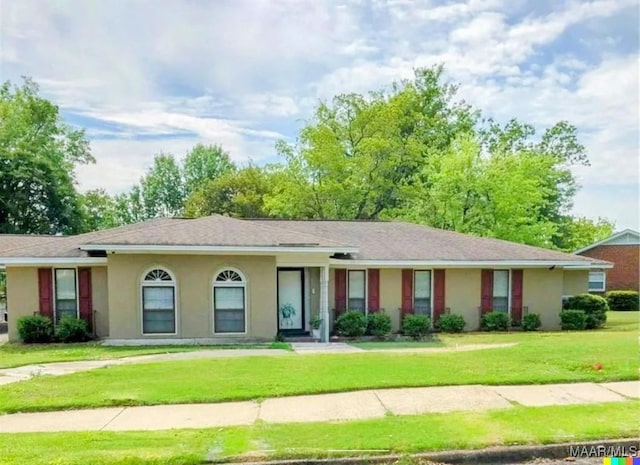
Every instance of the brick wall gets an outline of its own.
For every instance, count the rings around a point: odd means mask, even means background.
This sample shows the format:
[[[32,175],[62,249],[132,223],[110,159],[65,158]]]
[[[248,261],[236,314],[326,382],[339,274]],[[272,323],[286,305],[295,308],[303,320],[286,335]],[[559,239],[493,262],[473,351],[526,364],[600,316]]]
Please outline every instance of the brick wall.
[[[614,263],[614,268],[606,270],[607,275],[606,288],[608,290],[632,289],[638,291],[640,286],[640,275],[639,271],[640,265],[640,245],[601,245],[580,254],[589,257],[609,261]]]

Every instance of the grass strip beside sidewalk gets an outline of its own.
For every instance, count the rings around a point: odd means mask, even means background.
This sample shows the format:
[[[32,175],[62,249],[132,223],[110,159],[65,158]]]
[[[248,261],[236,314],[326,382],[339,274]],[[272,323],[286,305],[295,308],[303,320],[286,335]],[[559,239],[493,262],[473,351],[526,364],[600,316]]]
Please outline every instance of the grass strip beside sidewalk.
[[[640,400],[621,403],[544,407],[517,407],[513,409],[397,417],[393,416],[372,420],[346,422],[272,425],[263,423],[248,427],[140,432],[119,432],[4,434],[0,443],[0,456],[3,464],[58,465],[112,465],[198,464],[205,460],[220,460],[243,454],[243,459],[304,458],[343,455],[372,455],[374,451],[402,453],[456,449],[475,449],[498,445],[563,443],[611,438],[637,437],[639,433]]]

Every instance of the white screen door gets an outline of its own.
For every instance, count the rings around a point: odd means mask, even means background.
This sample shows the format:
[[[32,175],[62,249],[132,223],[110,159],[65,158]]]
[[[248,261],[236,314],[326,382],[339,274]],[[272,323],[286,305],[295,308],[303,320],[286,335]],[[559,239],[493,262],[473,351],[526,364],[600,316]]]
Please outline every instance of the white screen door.
[[[280,330],[297,330],[299,331],[303,329],[303,288],[302,286],[303,270],[278,270],[278,322]]]

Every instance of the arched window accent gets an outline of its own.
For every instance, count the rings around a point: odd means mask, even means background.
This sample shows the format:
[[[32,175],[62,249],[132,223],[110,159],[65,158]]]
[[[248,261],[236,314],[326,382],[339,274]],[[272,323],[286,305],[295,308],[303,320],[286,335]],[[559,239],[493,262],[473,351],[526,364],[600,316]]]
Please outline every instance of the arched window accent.
[[[173,281],[173,279],[169,273],[165,270],[161,269],[153,269],[147,273],[144,279],[145,282],[154,281]]]
[[[240,274],[234,270],[227,269],[222,271],[217,275],[216,280],[217,283],[224,282],[243,282],[244,280]]]
[[[174,277],[168,270],[160,268],[153,268],[144,274],[141,284],[142,314],[142,330],[143,334],[176,334],[176,282]]]
[[[216,334],[239,333],[246,333],[246,281],[243,275],[239,271],[231,269],[224,269],[216,274],[213,283],[213,301],[214,323],[214,331]]]

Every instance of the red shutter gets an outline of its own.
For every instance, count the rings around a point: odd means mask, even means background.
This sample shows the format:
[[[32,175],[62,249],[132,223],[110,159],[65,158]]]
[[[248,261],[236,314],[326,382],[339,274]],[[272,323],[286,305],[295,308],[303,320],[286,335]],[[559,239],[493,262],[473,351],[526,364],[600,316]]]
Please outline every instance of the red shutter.
[[[436,269],[433,273],[434,284],[433,287],[434,292],[433,301],[433,319],[435,323],[439,318],[445,311],[445,269]]]
[[[79,314],[80,318],[86,321],[90,331],[92,331],[92,326],[93,320],[92,315],[93,311],[92,300],[92,291],[91,268],[78,268],[78,283],[79,291],[78,295],[79,299]]]
[[[335,285],[335,304],[336,316],[345,311],[346,309],[346,297],[347,299],[346,290],[346,279],[347,281],[346,269],[336,269],[334,273]]]
[[[493,303],[493,270],[483,269],[481,275],[481,313],[484,314],[492,311]]]
[[[378,312],[380,309],[380,297],[379,293],[380,275],[380,269],[368,269],[368,308],[369,312]]]
[[[511,286],[511,317],[513,322],[520,323],[522,319],[523,301],[523,270],[519,269],[515,269],[511,271],[511,277],[512,281]]]
[[[53,319],[53,298],[52,275],[52,270],[49,268],[39,268],[38,271],[39,297],[39,311],[41,315]]]
[[[402,301],[401,311],[402,309],[402,315],[409,313],[413,313],[413,269],[402,269],[402,290],[401,294],[402,298],[401,303]]]

